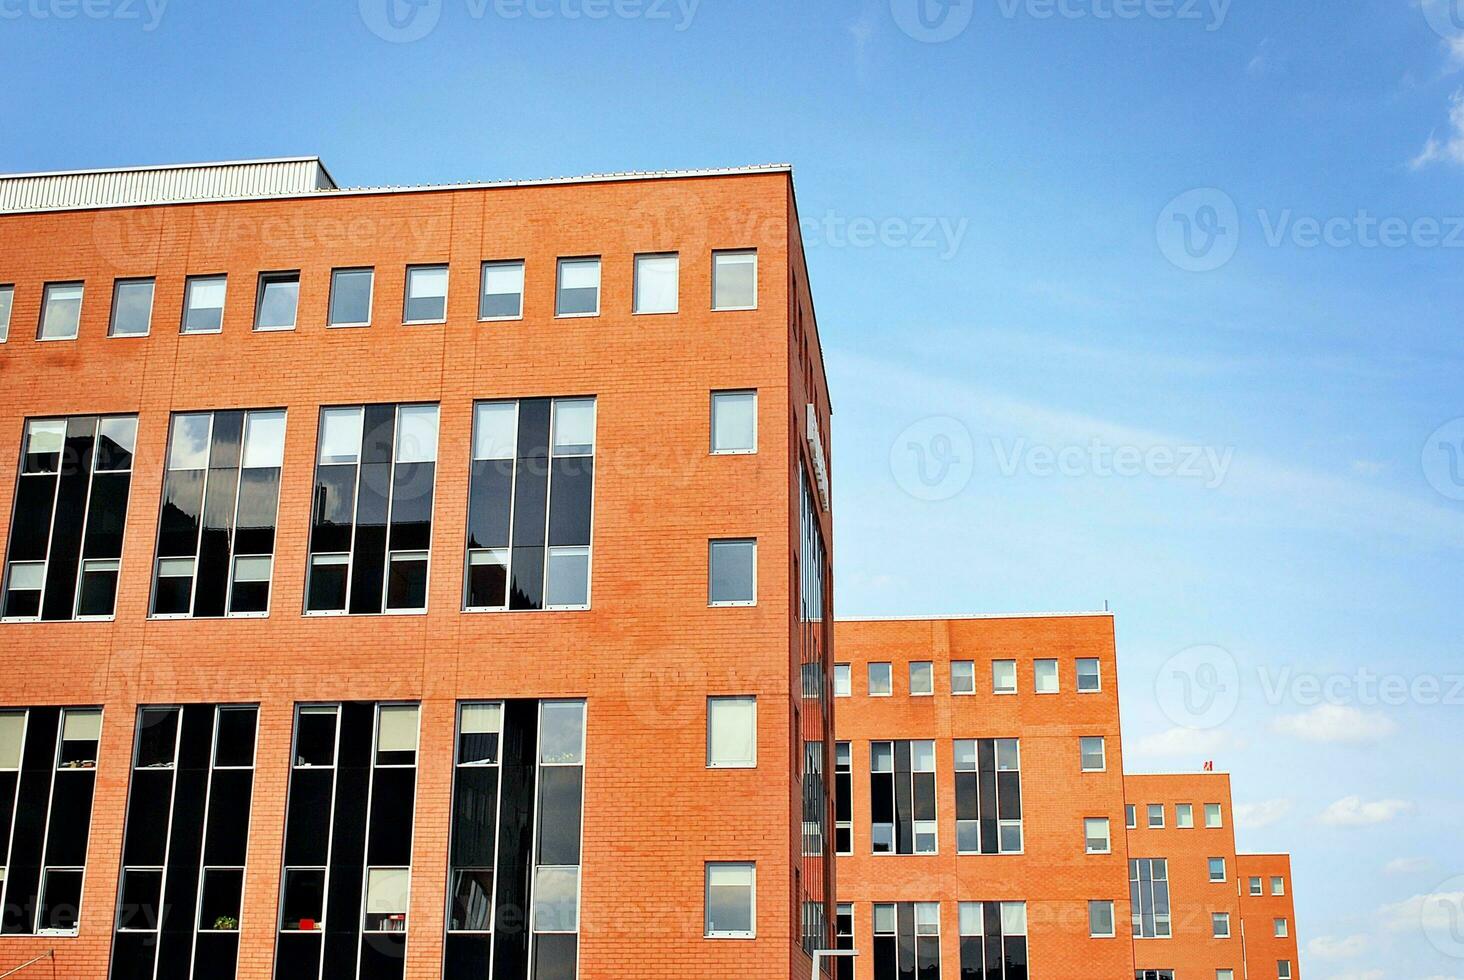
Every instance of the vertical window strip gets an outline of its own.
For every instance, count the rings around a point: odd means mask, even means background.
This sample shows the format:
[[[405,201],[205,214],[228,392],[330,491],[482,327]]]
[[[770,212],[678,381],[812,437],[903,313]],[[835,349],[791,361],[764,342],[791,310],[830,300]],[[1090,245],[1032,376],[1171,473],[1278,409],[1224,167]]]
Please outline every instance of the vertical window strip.
[[[0,826],[0,839],[3,843],[4,849],[0,856],[0,908],[9,908],[8,888],[10,881],[10,870],[14,857],[15,818],[19,811],[20,802],[21,776],[26,753],[30,714],[28,709],[7,710],[3,713],[6,739],[14,744],[14,751],[7,744],[5,764],[0,773],[0,791],[9,801],[7,822]]]
[[[324,961],[324,929],[333,913],[330,907],[330,870],[334,853],[341,737],[342,704],[296,705],[292,740],[292,761],[281,875],[274,974],[277,980],[302,980],[320,976]],[[293,826],[298,816],[305,816],[305,807],[296,813],[296,798],[308,798],[307,781],[317,781],[317,770],[327,771],[329,788],[323,807],[326,823],[325,847],[317,852],[310,850],[300,827]],[[319,878],[319,918],[308,922],[299,913],[298,898],[290,894],[291,878],[317,874]],[[331,718],[331,745],[328,754],[316,755],[317,746],[302,744],[306,716]],[[299,860],[318,856],[321,862]]]
[[[93,708],[62,708],[59,714],[54,765],[51,774],[51,789],[47,806],[46,829],[42,850],[38,900],[39,919],[33,932],[38,935],[75,935],[80,919],[85,870],[84,862],[89,836],[100,736],[101,710]],[[55,855],[52,843],[60,836],[58,829],[73,829],[57,822],[73,818],[79,811],[82,817],[80,832],[66,853]],[[58,900],[51,891],[54,876],[78,877],[75,905]],[[60,791],[62,778],[87,782],[85,789]],[[85,806],[76,806],[84,796]],[[57,860],[75,856],[75,861]]]
[[[976,740],[957,740],[954,744],[954,756],[957,832],[957,852],[965,854],[1017,854],[1023,850],[1024,826],[1022,820],[1020,761],[1020,742],[1016,739],[980,739]]]
[[[497,866],[502,798],[504,707],[503,702],[463,702],[458,705],[454,761],[455,760],[444,960],[443,976],[449,980],[466,975],[465,963],[491,964],[494,958],[496,935]],[[486,978],[486,971],[477,980]]]
[[[583,790],[586,726],[585,701],[542,701],[539,705],[539,755],[535,776],[537,808],[533,846],[535,875],[531,893],[530,928],[532,943],[530,973],[572,978],[577,977],[580,887],[583,823]],[[572,826],[574,832],[565,834],[565,827]]]

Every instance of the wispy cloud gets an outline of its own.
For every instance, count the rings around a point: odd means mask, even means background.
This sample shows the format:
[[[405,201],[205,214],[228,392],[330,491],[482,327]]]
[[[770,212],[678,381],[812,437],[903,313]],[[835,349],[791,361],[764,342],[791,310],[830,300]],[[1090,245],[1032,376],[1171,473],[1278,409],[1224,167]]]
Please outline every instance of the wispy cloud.
[[[1392,875],[1400,875],[1424,873],[1430,871],[1434,866],[1433,862],[1426,858],[1415,857],[1411,858],[1399,858],[1389,861],[1384,867],[1384,873]]]
[[[1415,807],[1411,802],[1393,799],[1365,801],[1359,796],[1354,795],[1340,799],[1329,806],[1318,818],[1323,824],[1336,827],[1357,827],[1370,826],[1389,822],[1413,811]]]
[[[1311,955],[1323,959],[1350,959],[1361,955],[1369,949],[1370,943],[1369,937],[1359,934],[1343,937],[1321,936],[1313,938],[1308,944],[1307,948]]]
[[[1460,908],[1464,908],[1464,891],[1445,891],[1416,895],[1401,902],[1384,905],[1380,910],[1380,917],[1384,927],[1393,932],[1414,932],[1421,928],[1425,930],[1442,930],[1444,935],[1453,935],[1458,927],[1457,916]]]
[[[1233,808],[1233,814],[1236,825],[1243,829],[1257,829],[1273,825],[1284,819],[1293,810],[1293,802],[1289,799],[1282,798],[1254,803],[1236,803]]]
[[[1202,730],[1177,727],[1138,738],[1130,744],[1129,751],[1133,754],[1167,758],[1180,757],[1194,757],[1199,758],[1230,746],[1233,740],[1221,729]]]
[[[1411,168],[1416,171],[1440,163],[1446,163],[1464,166],[1464,89],[1460,89],[1451,97],[1448,132],[1442,137],[1436,132],[1430,135],[1423,149],[1410,162]]]
[[[1277,733],[1313,742],[1338,744],[1375,742],[1394,734],[1398,728],[1391,719],[1381,713],[1367,712],[1352,706],[1323,704],[1300,714],[1282,716],[1272,720],[1271,729]]]

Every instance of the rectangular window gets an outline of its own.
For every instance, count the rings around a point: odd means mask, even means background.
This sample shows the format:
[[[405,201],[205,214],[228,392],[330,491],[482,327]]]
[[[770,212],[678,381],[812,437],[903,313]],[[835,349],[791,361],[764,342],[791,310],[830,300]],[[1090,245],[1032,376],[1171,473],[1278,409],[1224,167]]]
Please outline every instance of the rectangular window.
[[[835,949],[855,951],[854,908],[853,903],[840,903],[836,907]],[[855,974],[854,956],[842,956],[836,960],[834,970],[835,980],[854,980]]]
[[[853,854],[852,791],[852,747],[850,742],[835,742],[835,800],[836,854]]]
[[[221,275],[187,277],[185,288],[184,311],[181,332],[185,334],[216,333],[221,332],[228,277]]]
[[[1208,859],[1208,867],[1209,881],[1213,883],[1223,883],[1226,879],[1226,863],[1224,857],[1212,857]]]
[[[1131,829],[1136,829],[1138,825],[1137,820],[1137,809],[1135,805],[1125,805],[1126,828]]]
[[[1106,768],[1106,747],[1105,738],[1101,736],[1080,737],[1080,746],[1081,768],[1083,772],[1103,772]]]
[[[933,695],[933,663],[927,662],[917,662],[909,663],[909,688],[911,696],[926,696]]]
[[[480,320],[513,320],[522,318],[524,282],[524,261],[485,261],[482,266],[482,279],[479,314]]]
[[[757,702],[755,697],[713,697],[708,699],[708,741],[707,768],[755,768],[757,764]]]
[[[878,904],[874,906],[874,928],[873,973],[875,980],[938,980],[940,972],[940,907],[938,903],[918,903]]]
[[[1017,671],[1016,662],[1012,660],[998,660],[992,662],[993,682],[993,694],[1017,694]]]
[[[1277,960],[1277,976],[1278,980],[1292,980],[1292,968],[1291,961],[1287,960]]]
[[[173,414],[171,421],[158,534],[151,614],[155,617],[187,617],[260,616],[268,614],[287,414],[282,410],[227,411]]]
[[[306,614],[368,614],[422,612],[426,609],[428,558],[432,531],[438,431],[438,406],[421,404],[375,405],[321,408],[306,601]]]
[[[1280,897],[1285,895],[1285,879],[1281,876],[1273,876],[1271,879],[1271,892],[1272,896]]]
[[[439,265],[407,266],[406,274],[403,322],[409,324],[444,323],[446,319],[449,266]]]
[[[709,938],[753,938],[755,934],[755,896],[756,874],[755,863],[707,863],[705,905],[706,910],[705,935]]]
[[[149,335],[155,285],[153,278],[133,279],[117,279],[114,284],[114,292],[108,334],[112,337],[139,337]]]
[[[1230,921],[1228,912],[1219,912],[1217,913],[1212,913],[1212,932],[1213,938],[1220,939],[1230,938]]]
[[[852,693],[851,665],[847,664],[835,664],[833,670],[834,697],[850,697]]]
[[[1284,918],[1275,918],[1273,921],[1273,932],[1275,938],[1288,938],[1289,934],[1289,927],[1288,920]]]
[[[713,606],[750,606],[756,604],[756,539],[729,539],[725,540],[712,540],[709,544],[709,604]]]
[[[261,331],[293,330],[296,326],[300,281],[300,273],[296,271],[261,273],[258,282],[254,330]]]
[[[958,852],[966,854],[1015,854],[1023,851],[1023,816],[1020,763],[1020,744],[1018,739],[983,739],[979,740],[957,740],[954,744],[955,813]]]
[[[362,928],[365,933],[406,933],[407,921],[410,873],[409,868],[368,868],[366,880],[366,892]]]
[[[1208,829],[1217,829],[1223,827],[1223,823],[1221,805],[1217,803],[1208,803],[1204,805],[1204,815],[1205,827]]]
[[[598,316],[601,270],[599,257],[563,258],[558,260],[558,271],[556,297],[556,317]]]
[[[679,302],[679,256],[675,253],[644,254],[635,256],[634,314],[661,314],[678,312]]]
[[[867,668],[868,680],[867,678],[868,695],[872,697],[883,697],[892,695],[892,665],[888,663],[869,663]]]
[[[150,976],[175,969],[187,975],[233,978],[238,957],[243,880],[253,788],[257,707],[203,705],[139,708],[123,845],[122,900],[118,909],[113,946],[113,975]]]
[[[1084,818],[1085,852],[1089,854],[1107,854],[1111,852],[1111,845],[1110,826],[1108,818]]]
[[[1034,662],[1034,691],[1039,694],[1054,694],[1059,692],[1059,684],[1058,661],[1051,659],[1039,659]]]
[[[78,282],[64,283],[47,283],[44,287],[40,321],[38,326],[37,339],[42,341],[75,339],[78,335],[80,314],[85,284]]]
[[[332,271],[328,318],[328,325],[334,327],[368,326],[371,322],[373,303],[374,268],[341,268]]]
[[[1176,827],[1182,829],[1192,829],[1194,825],[1193,805],[1186,803],[1180,803],[1175,806],[1176,820]]]
[[[1147,826],[1151,829],[1162,829],[1165,825],[1165,808],[1163,804],[1147,804]]]
[[[590,606],[596,405],[595,398],[536,399],[479,402],[475,406],[468,523],[467,568],[463,606],[468,611],[499,610],[584,609]]]
[[[711,427],[712,439],[711,452],[718,455],[749,454],[757,452],[757,392],[750,390],[740,391],[713,391],[711,397]]]
[[[872,836],[872,852],[878,854],[933,854],[938,852],[938,832],[935,743],[928,740],[872,742],[870,772]]]
[[[1104,900],[1090,900],[1088,904],[1090,937],[1097,938],[1113,938],[1115,934],[1114,902]]]
[[[1026,904],[1021,902],[963,902],[958,907],[961,977],[1028,976],[1028,946]]]
[[[135,416],[79,416],[62,419],[34,419],[26,421],[20,470],[16,483],[1,613],[5,619],[57,621],[112,616],[130,491],[137,422]]]
[[[1263,887],[1262,878],[1258,877],[1249,877],[1249,894],[1252,896],[1261,896],[1263,893]]]
[[[757,250],[713,251],[713,311],[752,310],[757,308]]]
[[[9,284],[0,285],[0,343],[5,343],[8,339],[8,335],[13,305],[14,286]]]
[[[952,661],[951,666],[951,689],[953,695],[968,695],[975,694],[974,661]]]
[[[1076,669],[1077,679],[1077,692],[1082,693],[1093,693],[1101,691],[1101,677],[1099,660],[1091,658],[1077,659]]]
[[[1167,860],[1160,858],[1137,858],[1129,860],[1130,905],[1132,916],[1132,938],[1169,938],[1171,934],[1171,916]]]
[[[1216,980],[1234,980],[1234,971],[1230,969],[1216,969]]]

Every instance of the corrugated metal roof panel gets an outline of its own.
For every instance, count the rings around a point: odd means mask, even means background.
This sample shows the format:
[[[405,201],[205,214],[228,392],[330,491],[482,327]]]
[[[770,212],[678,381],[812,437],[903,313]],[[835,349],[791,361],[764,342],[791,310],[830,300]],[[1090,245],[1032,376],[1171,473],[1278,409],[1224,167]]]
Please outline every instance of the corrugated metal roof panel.
[[[0,212],[76,209],[179,202],[197,200],[284,196],[334,189],[335,185],[318,158],[283,159],[33,174],[0,175]]]

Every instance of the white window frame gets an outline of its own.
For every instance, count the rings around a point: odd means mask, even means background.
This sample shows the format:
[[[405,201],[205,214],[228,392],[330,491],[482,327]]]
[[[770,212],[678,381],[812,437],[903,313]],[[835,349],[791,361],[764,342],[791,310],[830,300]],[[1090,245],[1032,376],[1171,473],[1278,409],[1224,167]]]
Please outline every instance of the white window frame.
[[[1230,916],[1229,912],[1212,912],[1211,916],[1212,920],[1212,938],[1217,939],[1227,939],[1231,938]],[[1222,924],[1224,931],[1220,931]]]
[[[679,252],[669,251],[665,252],[656,252],[636,253],[633,258],[632,315],[641,316],[672,315],[679,312],[680,273]],[[644,311],[639,308],[639,288],[641,281],[641,273],[640,264],[642,259],[674,259],[676,264],[676,281],[675,298],[672,308],[668,310],[654,310]]]
[[[1146,804],[1146,829],[1165,829],[1167,817],[1165,804],[1161,803],[1155,804]],[[1158,811],[1158,819],[1157,824],[1155,821],[1155,807]]]
[[[758,698],[754,695],[712,695],[707,697],[706,728],[706,768],[714,770],[747,770],[756,769],[758,765]],[[751,707],[751,758],[746,760],[717,761],[714,751],[714,737],[713,716],[714,704],[749,703]]]
[[[36,334],[37,342],[52,342],[73,341],[78,338],[82,316],[85,306],[85,282],[81,280],[64,280],[44,283],[42,293],[41,304],[38,317]],[[46,322],[49,302],[48,298],[52,288],[77,287],[81,289],[81,296],[78,302],[76,325],[70,335],[49,337],[43,336]]]
[[[150,336],[156,297],[156,277],[119,277],[114,280],[112,303],[108,321],[107,338],[112,339],[140,339]],[[122,286],[149,283],[152,287],[149,300],[147,322],[147,327],[142,333],[132,333],[116,334],[115,330],[118,299]],[[4,330],[0,330],[2,336]]]
[[[299,292],[302,276],[300,270],[279,270],[259,273],[256,282],[256,300],[252,328],[253,332],[260,333],[289,332],[297,329],[299,318]],[[286,283],[293,281],[296,287],[296,301],[293,319],[288,326],[260,326],[260,317],[265,297],[267,284],[276,283]]]
[[[524,315],[526,283],[526,261],[522,259],[508,259],[506,260],[485,260],[480,265],[480,276],[478,294],[478,322],[505,322],[522,320]],[[482,302],[486,292],[487,270],[491,267],[511,267],[518,266],[520,285],[518,296],[518,313],[514,315],[482,316]]]
[[[867,697],[893,697],[893,671],[891,662],[868,662],[866,673],[866,683]],[[872,676],[870,672],[873,668],[883,666],[889,674],[888,690],[881,692],[875,692],[872,681]]]
[[[711,302],[711,311],[718,312],[755,311],[758,307],[757,303],[760,286],[760,260],[757,248],[745,248],[741,249],[721,249],[712,251]],[[718,258],[725,256],[736,256],[739,255],[751,255],[753,270],[753,303],[749,306],[717,306],[717,292]]]
[[[757,931],[757,867],[755,862],[717,861],[704,864],[704,939],[755,939]],[[751,869],[751,883],[749,889],[751,931],[712,931],[710,920],[711,898],[711,871],[712,867],[730,867]]]
[[[581,255],[579,256],[562,256],[557,258],[556,265],[554,315],[556,319],[593,318],[600,315],[603,304],[603,258],[598,255]],[[588,312],[566,313],[560,312],[560,295],[565,263],[595,262],[597,281],[595,310]]]
[[[1208,803],[1203,804],[1204,822],[1205,829],[1223,829],[1224,825],[1223,810],[1222,804],[1218,803]],[[1211,808],[1214,808],[1215,822],[1212,824],[1210,820]]]
[[[1101,658],[1077,658],[1075,665],[1075,691],[1080,694],[1097,694],[1103,692],[1103,676]],[[1082,684],[1082,676],[1079,664],[1092,663],[1097,667],[1097,686],[1090,689],[1083,689]]]
[[[0,296],[4,296],[6,301],[3,308],[4,316],[0,321],[0,344],[7,343],[11,320],[13,319],[14,283],[0,283]]]
[[[1008,659],[999,659],[991,661],[992,673],[992,694],[1000,696],[1013,696],[1019,694],[1019,672],[1016,660]],[[1003,665],[1009,666],[1011,671],[1011,688],[998,687],[997,669]]]
[[[449,262],[407,264],[405,268],[403,283],[402,325],[422,325],[443,324],[447,323],[447,314],[450,295],[451,273]],[[421,319],[410,319],[407,314],[411,296],[412,273],[420,271],[440,270],[444,273],[443,316],[439,318]]]
[[[1277,960],[1277,974],[1278,980],[1292,980],[1293,974],[1292,964],[1290,960]]]
[[[1038,658],[1033,661],[1033,690],[1036,695],[1054,695],[1061,693],[1060,666],[1059,661],[1051,658]],[[1043,690],[1040,685],[1038,667],[1045,664],[1051,665],[1054,687],[1050,690]]]
[[[1207,875],[1209,883],[1225,883],[1228,879],[1228,872],[1227,863],[1224,857],[1211,857],[1207,859]],[[1220,861],[1219,868],[1219,877],[1216,877],[1215,870],[1215,861]]]
[[[1289,938],[1289,922],[1287,918],[1283,917],[1273,917],[1273,938],[1277,938],[1284,939]]]
[[[833,689],[835,698],[846,698],[852,696],[852,665],[848,663],[834,663],[833,668]],[[841,674],[843,679],[841,684],[840,678]]]
[[[1271,876],[1271,897],[1284,897],[1286,894],[1285,880],[1284,876]]]
[[[1193,803],[1177,803],[1175,806],[1175,823],[1176,829],[1194,829]]]
[[[1080,770],[1085,773],[1099,773],[1106,772],[1106,738],[1102,736],[1080,736]],[[1083,741],[1097,739],[1100,761],[1100,765],[1096,768],[1090,768],[1084,763]]]
[[[347,266],[345,267],[332,267],[330,275],[330,289],[327,297],[326,324],[327,328],[346,328],[369,327],[374,320],[375,266]],[[371,283],[368,292],[367,317],[365,321],[347,321],[333,322],[332,317],[337,286],[337,277],[342,274],[363,272],[370,273]]]
[[[720,456],[753,455],[758,453],[759,430],[758,421],[758,389],[746,388],[748,389],[724,389],[714,390],[710,393],[709,426],[709,451],[711,455]],[[750,395],[752,399],[752,443],[750,448],[720,449],[716,447],[716,423],[717,403],[720,396]]]
[[[930,661],[910,661],[908,665],[908,673],[909,693],[910,697],[934,697],[934,663]],[[923,665],[926,669],[929,687],[925,690],[917,691],[915,687],[915,674],[917,666]]]
[[[1090,938],[1096,938],[1107,939],[1116,938],[1117,932],[1115,902],[1111,900],[1089,900],[1088,904],[1089,910],[1089,920]],[[1094,906],[1107,908],[1110,929],[1106,932],[1095,931],[1093,917]]]
[[[228,279],[227,273],[189,275],[185,279],[182,312],[179,334],[183,336],[212,335],[221,334],[227,311]],[[189,314],[192,310],[191,301],[193,288],[198,284],[213,281],[222,281],[224,294],[219,309],[219,327],[210,329],[189,329],[188,324]]]
[[[708,607],[713,608],[737,608],[756,607],[758,600],[758,558],[757,537],[743,537],[741,538],[711,538],[708,542]],[[752,544],[752,558],[751,571],[752,575],[751,590],[752,599],[747,600],[715,600],[711,594],[712,572],[711,557],[716,544]]]
[[[1104,855],[1111,854],[1113,841],[1111,822],[1108,817],[1084,817],[1083,821],[1084,853],[1088,855]],[[1101,822],[1103,828],[1105,845],[1102,849],[1095,849],[1091,847],[1089,842],[1098,838],[1089,835],[1089,825]]]
[[[951,696],[971,696],[976,694],[976,678],[974,666],[976,662],[969,660],[951,661]],[[956,670],[958,666],[964,667],[969,678],[969,689],[960,689],[957,685]]]

